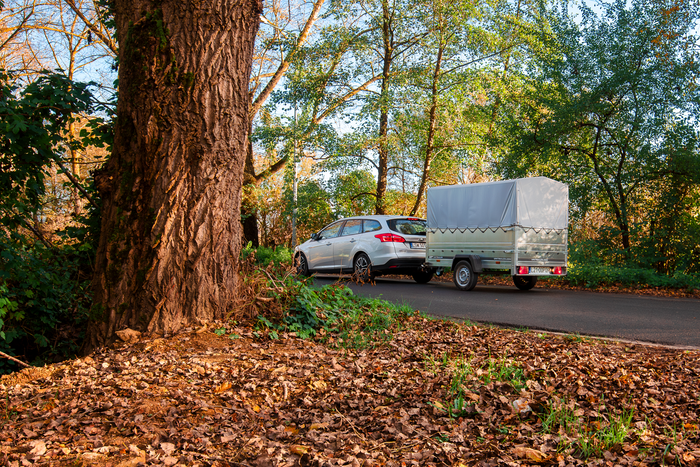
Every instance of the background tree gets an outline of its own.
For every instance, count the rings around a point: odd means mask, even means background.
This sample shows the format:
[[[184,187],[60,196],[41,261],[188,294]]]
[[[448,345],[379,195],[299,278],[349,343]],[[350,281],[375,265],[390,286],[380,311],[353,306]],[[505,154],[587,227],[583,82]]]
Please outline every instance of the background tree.
[[[102,224],[94,283],[96,307],[90,329],[90,345],[100,345],[113,339],[115,331],[128,327],[144,331],[168,334],[197,321],[223,317],[234,305],[236,294],[236,267],[241,244],[240,203],[243,168],[249,125],[249,81],[255,36],[262,7],[259,1],[236,2],[212,0],[198,3],[134,1],[116,0],[113,5],[119,48],[119,77],[120,87],[113,153],[104,169],[94,177],[102,198]]]
[[[641,226],[645,213],[640,210],[645,197],[663,193],[669,186],[660,182],[671,175],[697,185],[697,124],[700,96],[696,83],[700,65],[695,39],[692,34],[698,15],[697,4],[671,1],[637,0],[628,5],[620,0],[603,6],[601,16],[581,5],[582,19],[576,22],[566,9],[557,10],[551,20],[552,28],[548,48],[539,53],[529,70],[531,76],[521,100],[501,114],[508,129],[509,147],[500,167],[502,176],[546,175],[569,182],[577,209],[584,213],[592,205],[611,214],[616,238],[624,258],[631,258],[634,234],[644,235]]]
[[[251,80],[251,91],[252,99],[250,113],[251,135],[254,122],[262,108],[285,76],[289,68],[314,32],[314,26],[322,11],[326,0],[316,0],[293,6],[291,0],[287,0],[286,7],[279,1],[273,1],[265,4],[264,21],[258,36],[254,64],[255,73]],[[284,152],[278,157],[262,158],[262,164],[257,164],[251,139],[249,144],[244,167],[244,196],[242,208],[243,237],[257,247],[259,241],[258,220],[253,193],[267,177],[275,174],[284,168],[288,161],[288,154]],[[302,11],[303,21],[298,19],[299,11]],[[299,30],[295,30],[299,24],[303,25]]]

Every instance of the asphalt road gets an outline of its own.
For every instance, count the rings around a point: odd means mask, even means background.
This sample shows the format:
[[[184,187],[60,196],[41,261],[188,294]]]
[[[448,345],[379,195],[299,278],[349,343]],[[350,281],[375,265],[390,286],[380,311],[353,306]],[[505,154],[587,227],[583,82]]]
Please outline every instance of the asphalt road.
[[[412,281],[379,277],[374,285],[347,283],[356,294],[381,298],[395,303],[406,304],[432,315],[507,326],[615,338],[691,348],[700,348],[700,300],[685,298],[667,298],[636,295],[572,291],[568,290],[536,288],[528,292],[521,292],[513,286],[478,285],[470,292],[461,292],[450,282],[436,282],[420,285]],[[338,277],[328,276],[317,276],[315,280],[319,286],[335,282]]]

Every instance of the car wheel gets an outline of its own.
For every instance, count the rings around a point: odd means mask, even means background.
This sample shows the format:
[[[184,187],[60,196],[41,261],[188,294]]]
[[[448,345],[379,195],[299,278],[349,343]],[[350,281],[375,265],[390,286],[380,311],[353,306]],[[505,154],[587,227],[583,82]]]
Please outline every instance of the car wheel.
[[[537,276],[521,276],[515,275],[513,277],[513,281],[517,288],[521,290],[526,291],[531,289],[535,287],[537,280]]]
[[[453,281],[457,288],[463,291],[469,291],[475,288],[478,278],[478,274],[474,273],[471,264],[467,261],[459,261],[456,266],[453,273]]]
[[[300,253],[295,256],[296,274],[307,277],[311,275],[308,267],[308,263],[307,259],[303,253]]]
[[[432,278],[434,274],[434,271],[424,271],[420,270],[420,271],[415,272],[411,275],[416,283],[423,284],[428,283]]]
[[[359,253],[355,258],[353,264],[353,279],[356,281],[361,283],[368,282],[372,279],[371,266],[371,262],[368,256],[363,253]]]

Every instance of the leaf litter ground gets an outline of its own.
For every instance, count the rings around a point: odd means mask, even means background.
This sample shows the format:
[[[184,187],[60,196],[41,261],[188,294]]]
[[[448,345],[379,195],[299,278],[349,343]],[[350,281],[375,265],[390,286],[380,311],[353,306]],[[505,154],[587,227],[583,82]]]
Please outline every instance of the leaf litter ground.
[[[155,465],[327,466],[608,465],[700,465],[700,353],[695,351],[496,328],[427,319],[418,314],[404,318],[386,331],[393,339],[379,347],[347,351],[337,336],[317,334],[316,340],[303,340],[285,333],[278,339],[261,338],[249,327],[241,326],[214,334],[219,324],[177,335],[103,349],[86,358],[40,368],[31,368],[2,378],[3,401],[0,405],[0,463],[7,465],[85,465],[118,466]]]

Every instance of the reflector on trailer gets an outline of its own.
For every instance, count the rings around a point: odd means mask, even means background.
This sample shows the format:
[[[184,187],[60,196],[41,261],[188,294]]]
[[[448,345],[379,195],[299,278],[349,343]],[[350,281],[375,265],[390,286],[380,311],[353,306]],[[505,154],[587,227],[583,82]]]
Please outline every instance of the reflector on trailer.
[[[529,272],[529,267],[523,266],[519,266],[518,269],[518,274],[521,275],[528,274]]]
[[[556,275],[560,275],[563,274],[562,267],[553,267],[552,270],[552,274]]]

